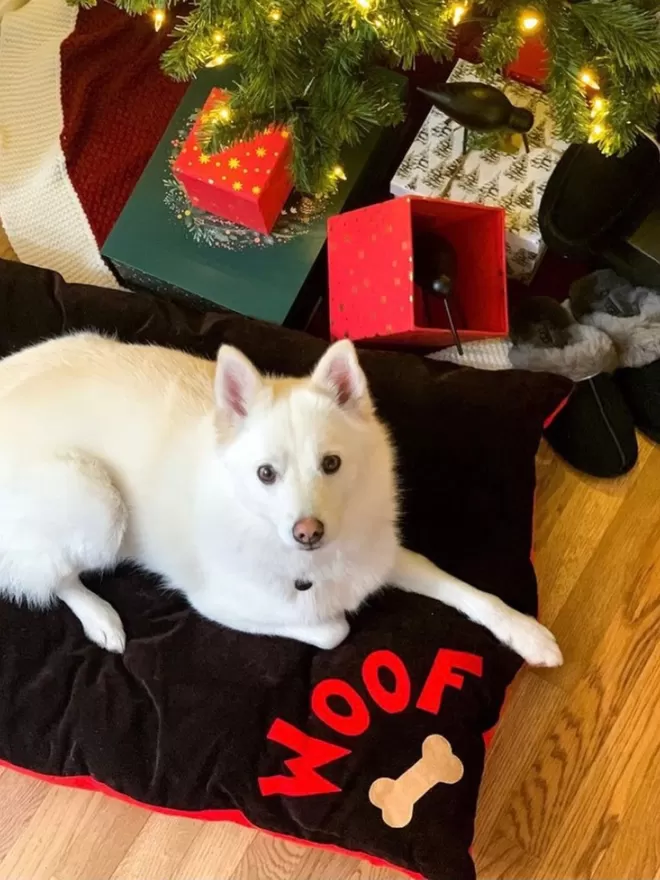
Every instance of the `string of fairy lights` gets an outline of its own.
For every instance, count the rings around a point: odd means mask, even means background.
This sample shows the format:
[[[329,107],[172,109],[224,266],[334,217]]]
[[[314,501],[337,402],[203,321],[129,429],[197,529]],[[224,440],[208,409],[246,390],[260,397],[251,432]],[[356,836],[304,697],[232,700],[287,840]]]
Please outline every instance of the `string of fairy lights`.
[[[606,119],[608,111],[607,101],[601,93],[601,86],[596,72],[585,68],[579,72],[578,77],[590,109],[591,123],[588,139],[590,143],[596,143],[607,135]],[[232,58],[231,52],[225,49],[226,37],[222,31],[218,30],[213,33],[214,48],[206,65],[211,68],[224,65]],[[543,29],[543,16],[537,9],[529,8],[522,12],[518,21],[519,28],[526,35],[532,36]],[[460,0],[450,7],[449,14],[454,28],[470,21],[469,15],[471,7],[469,0]],[[161,7],[155,7],[151,12],[154,29],[158,32],[166,20],[166,11]],[[365,15],[372,13],[375,0],[353,0],[357,8]],[[268,19],[275,24],[282,20],[282,11],[276,6],[272,6],[266,14]],[[331,172],[337,178],[346,179],[342,168],[338,166]],[[371,23],[377,28],[383,27],[383,19],[378,17]],[[220,116],[221,121],[228,122],[232,116],[225,106],[225,116]]]

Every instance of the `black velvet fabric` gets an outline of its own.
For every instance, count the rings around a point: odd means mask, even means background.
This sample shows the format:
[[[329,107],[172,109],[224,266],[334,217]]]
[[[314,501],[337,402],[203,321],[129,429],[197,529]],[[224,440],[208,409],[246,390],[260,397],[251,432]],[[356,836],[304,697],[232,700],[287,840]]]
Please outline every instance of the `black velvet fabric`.
[[[349,639],[328,653],[289,640],[238,634],[198,617],[179,596],[160,590],[156,577],[125,567],[115,572],[88,576],[87,583],[114,604],[124,621],[129,641],[123,657],[110,654],[87,642],[74,615],[61,606],[40,614],[0,600],[0,760],[50,776],[86,776],[148,806],[184,811],[235,810],[260,828],[364,853],[435,880],[471,880],[475,874],[469,851],[484,754],[483,734],[496,723],[506,688],[519,667],[520,661],[486,631],[440,604],[390,588],[354,618]],[[455,574],[531,613],[536,610],[536,583],[530,557],[535,455],[544,420],[566,394],[569,384],[559,377],[517,372],[483,373],[441,365],[415,356],[368,351],[361,357],[382,415],[391,426],[400,451],[405,542]],[[53,273],[14,264],[0,263],[0,356],[52,335],[93,327],[124,339],[178,346],[211,358],[222,341],[237,345],[263,369],[298,374],[311,368],[325,344],[306,335],[253,322],[233,314],[206,313],[151,296],[67,285]],[[389,828],[367,796],[376,777],[397,777],[420,758],[422,740],[436,732],[446,737],[466,768],[458,784],[436,786],[416,803],[412,820],[404,829]],[[362,663],[376,651],[389,651],[401,659],[410,682],[410,696],[397,707],[381,708],[363,680]],[[293,777],[294,788],[305,773],[299,762],[284,763],[314,745],[307,735],[333,746],[332,759],[314,772],[336,790],[317,794],[268,794],[270,777]],[[330,678],[353,686],[363,720],[346,733],[344,721],[319,717],[314,688]],[[271,738],[274,722],[302,737],[293,749]],[[346,703],[331,697],[329,711],[351,716]],[[392,690],[392,676],[382,674],[382,687]]]

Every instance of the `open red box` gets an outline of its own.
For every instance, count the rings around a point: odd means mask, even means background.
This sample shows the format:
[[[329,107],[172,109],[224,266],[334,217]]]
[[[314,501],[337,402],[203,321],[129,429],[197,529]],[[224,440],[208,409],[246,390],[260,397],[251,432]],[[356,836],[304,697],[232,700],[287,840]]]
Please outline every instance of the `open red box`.
[[[439,346],[454,344],[443,302],[438,297],[424,295],[414,281],[413,229],[436,233],[448,241],[455,249],[457,266],[450,303],[455,324],[463,342],[508,335],[505,245],[505,211],[500,208],[421,197],[403,197],[358,210],[331,217],[328,222],[330,309],[330,330],[333,338],[347,337],[358,341],[386,337],[391,343]]]

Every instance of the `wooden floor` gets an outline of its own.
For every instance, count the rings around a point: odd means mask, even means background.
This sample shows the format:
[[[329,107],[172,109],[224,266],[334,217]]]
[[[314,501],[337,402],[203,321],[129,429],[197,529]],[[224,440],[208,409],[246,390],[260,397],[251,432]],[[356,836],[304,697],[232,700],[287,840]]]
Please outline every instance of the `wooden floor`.
[[[641,440],[640,461],[631,476],[612,482],[588,480],[571,472],[543,445],[538,458],[539,489],[536,514],[537,556],[543,620],[555,630],[567,661],[561,670],[539,673],[526,670],[515,684],[488,758],[479,812],[474,852],[480,877],[512,880],[594,878],[605,880],[643,880],[660,877],[660,450]],[[162,817],[98,795],[54,788],[9,771],[0,771],[0,880],[264,880],[395,880],[402,875],[344,857],[285,843],[239,827]]]

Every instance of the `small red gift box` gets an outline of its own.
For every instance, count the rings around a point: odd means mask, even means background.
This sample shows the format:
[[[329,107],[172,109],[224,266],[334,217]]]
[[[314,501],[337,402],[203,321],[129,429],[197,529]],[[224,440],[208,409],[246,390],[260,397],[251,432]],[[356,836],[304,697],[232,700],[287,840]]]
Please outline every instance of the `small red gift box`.
[[[538,88],[544,88],[548,73],[548,52],[542,40],[536,37],[528,37],[521,46],[517,58],[505,68],[505,75],[530,86]]]
[[[456,257],[456,271],[448,301],[459,337],[463,342],[508,335],[505,246],[505,213],[502,208],[421,197],[404,197],[329,218],[328,224],[330,311],[330,330],[333,338],[348,337],[359,341],[387,337],[388,343],[442,346],[454,343],[443,300],[423,292],[414,281],[413,230],[428,239],[431,234],[441,237],[453,247]]]
[[[225,219],[266,234],[271,231],[293,186],[288,169],[291,147],[288,131],[279,129],[265,132],[248,141],[241,142],[216,154],[205,154],[198,142],[197,134],[200,122],[194,126],[172,168],[174,174],[195,206]],[[202,116],[227,100],[227,93],[214,87],[202,109]]]

